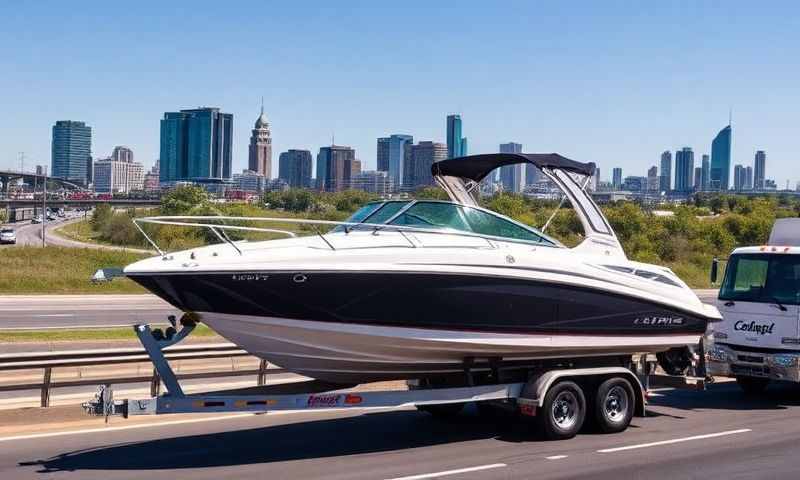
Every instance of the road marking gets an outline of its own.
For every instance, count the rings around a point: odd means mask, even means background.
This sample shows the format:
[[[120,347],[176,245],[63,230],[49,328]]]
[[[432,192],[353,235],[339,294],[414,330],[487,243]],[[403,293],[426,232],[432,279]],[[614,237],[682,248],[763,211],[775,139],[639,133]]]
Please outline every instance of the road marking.
[[[65,313],[62,313],[58,314],[39,314],[33,316],[35,317],[72,317],[76,316],[73,314]]]
[[[506,467],[507,465],[503,463],[498,463],[496,464],[491,464],[465,468],[445,471],[423,474],[392,478],[386,480],[418,480],[452,475],[477,471]]]
[[[737,430],[733,430],[708,434],[673,439],[655,442],[605,449],[597,450],[598,453],[610,453],[651,447],[656,446],[666,445],[684,442],[719,437],[749,432],[753,431],[750,429],[739,429]]]
[[[552,456],[544,457],[548,460],[557,460],[565,458],[567,458],[567,455],[556,455]]]

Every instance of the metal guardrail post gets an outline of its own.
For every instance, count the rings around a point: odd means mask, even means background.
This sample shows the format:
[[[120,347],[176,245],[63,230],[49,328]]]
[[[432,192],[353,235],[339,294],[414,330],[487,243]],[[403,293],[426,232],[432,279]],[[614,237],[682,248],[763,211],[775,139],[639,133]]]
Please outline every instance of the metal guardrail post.
[[[153,370],[153,374],[151,382],[150,394],[154,397],[158,396],[160,393],[161,378],[160,377],[157,369],[155,367]]]
[[[257,386],[264,386],[266,383],[266,372],[268,364],[266,360],[262,359],[260,361],[258,374],[257,379]]]
[[[47,366],[44,370],[43,381],[41,389],[41,398],[40,407],[50,407],[50,390],[52,374],[52,368]]]

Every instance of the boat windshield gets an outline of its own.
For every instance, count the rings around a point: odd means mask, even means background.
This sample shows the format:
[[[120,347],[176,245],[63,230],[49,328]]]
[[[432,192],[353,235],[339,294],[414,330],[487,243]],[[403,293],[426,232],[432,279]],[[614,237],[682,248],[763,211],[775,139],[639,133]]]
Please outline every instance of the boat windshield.
[[[354,213],[347,221],[353,223],[386,224],[419,228],[450,229],[494,237],[505,238],[555,246],[553,242],[529,227],[521,225],[492,213],[481,209],[439,201],[391,201],[393,202],[375,203],[366,205]]]
[[[800,304],[800,256],[775,254],[740,254],[731,257],[726,268],[725,277],[718,299],[725,300],[765,303]]]

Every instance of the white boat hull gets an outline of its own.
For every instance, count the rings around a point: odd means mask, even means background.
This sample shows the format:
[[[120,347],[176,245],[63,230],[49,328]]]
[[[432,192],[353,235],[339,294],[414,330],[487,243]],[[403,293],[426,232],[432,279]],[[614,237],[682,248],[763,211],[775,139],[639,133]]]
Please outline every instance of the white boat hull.
[[[360,383],[383,380],[420,378],[462,371],[464,359],[470,357],[477,359],[498,358],[505,360],[539,359],[565,357],[625,355],[638,353],[663,351],[673,347],[696,344],[700,338],[699,334],[638,335],[517,334],[395,327],[347,323],[336,323],[268,317],[199,312],[201,320],[224,337],[254,355],[302,375],[335,383]]]

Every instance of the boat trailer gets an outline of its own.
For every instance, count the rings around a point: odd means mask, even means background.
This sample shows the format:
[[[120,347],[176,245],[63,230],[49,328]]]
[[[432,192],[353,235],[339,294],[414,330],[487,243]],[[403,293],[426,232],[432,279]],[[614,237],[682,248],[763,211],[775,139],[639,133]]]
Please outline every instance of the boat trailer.
[[[187,413],[215,413],[323,410],[338,409],[379,409],[415,406],[419,407],[474,402],[500,402],[507,406],[512,406],[524,415],[535,416],[544,403],[548,390],[561,380],[574,380],[615,377],[627,379],[635,391],[635,415],[646,416],[646,398],[653,381],[659,385],[679,388],[704,389],[704,378],[655,375],[655,360],[652,355],[641,355],[633,360],[633,368],[614,366],[551,369],[530,375],[527,382],[502,383],[475,386],[472,380],[472,370],[487,369],[475,366],[475,358],[464,361],[467,386],[439,388],[416,388],[410,380],[408,390],[364,391],[342,390],[342,385],[328,384],[314,380],[192,394],[185,393],[162,350],[184,340],[194,329],[197,322],[191,314],[185,314],[180,321],[180,332],[175,317],[168,317],[172,326],[163,331],[159,329],[152,330],[149,325],[134,325],[134,330],[165,387],[165,393],[151,398],[115,400],[110,384],[99,386],[95,397],[82,405],[87,413],[104,417],[107,423],[110,416],[153,415]]]

